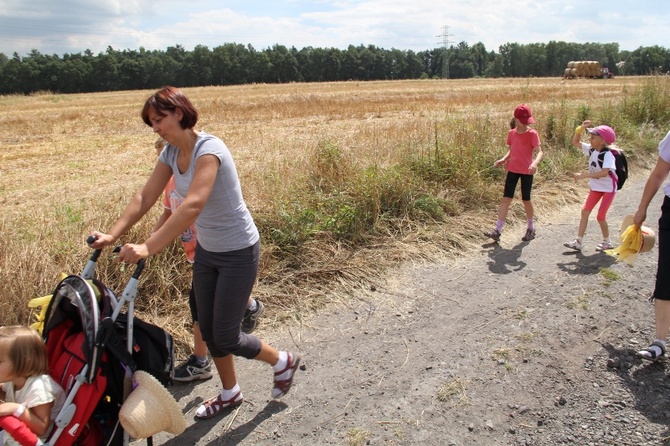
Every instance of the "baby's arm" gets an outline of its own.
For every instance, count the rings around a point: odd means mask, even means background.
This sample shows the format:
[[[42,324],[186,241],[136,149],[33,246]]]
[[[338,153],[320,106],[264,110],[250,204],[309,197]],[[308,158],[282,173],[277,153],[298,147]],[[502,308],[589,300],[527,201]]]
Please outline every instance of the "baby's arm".
[[[0,405],[0,416],[5,416],[14,414],[14,413],[17,409],[19,405],[18,403],[6,402],[3,401]]]
[[[15,441],[22,445],[33,445],[42,444],[39,441],[37,436],[27,427],[25,423],[10,415],[11,416],[0,416],[0,426],[6,433],[5,435],[9,434]]]
[[[44,435],[47,431],[51,422],[51,410],[53,406],[53,402],[47,403],[29,408],[27,408],[19,403],[9,402],[0,403],[0,416],[14,416],[25,423],[28,428],[37,435],[40,436]]]

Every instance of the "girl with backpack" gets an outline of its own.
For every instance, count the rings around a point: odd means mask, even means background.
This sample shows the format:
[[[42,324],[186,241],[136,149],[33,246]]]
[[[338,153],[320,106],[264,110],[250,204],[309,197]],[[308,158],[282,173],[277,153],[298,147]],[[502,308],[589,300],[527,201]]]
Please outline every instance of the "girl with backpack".
[[[614,155],[610,149],[616,138],[614,130],[605,124],[590,129],[591,120],[586,120],[575,129],[572,145],[582,150],[585,155],[589,157],[588,171],[573,173],[574,180],[589,179],[589,192],[582,208],[577,237],[563,246],[578,251],[582,251],[582,241],[586,231],[589,217],[596,204],[600,202],[596,218],[600,227],[602,235],[602,242],[595,247],[598,252],[614,248],[610,237],[608,224],[606,219],[607,213],[612,203],[617,190],[616,163]],[[585,130],[589,137],[589,142],[582,142],[581,137]]]

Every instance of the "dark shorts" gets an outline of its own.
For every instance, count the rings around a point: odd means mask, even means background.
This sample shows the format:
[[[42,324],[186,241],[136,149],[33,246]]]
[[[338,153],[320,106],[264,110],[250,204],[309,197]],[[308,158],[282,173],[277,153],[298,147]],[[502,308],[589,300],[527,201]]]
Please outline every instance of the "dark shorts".
[[[660,300],[670,300],[670,198],[666,196],[662,205],[657,237],[658,255],[658,261],[655,286],[653,297]]]
[[[521,174],[510,172],[508,170],[505,183],[503,196],[507,198],[513,198],[517,184],[521,179],[521,193],[523,201],[531,201],[531,192],[533,181],[533,175],[527,174]]]
[[[241,332],[241,323],[256,280],[260,255],[260,241],[247,248],[229,252],[208,252],[198,243],[196,247],[193,274],[193,284],[197,306],[197,318],[202,336],[212,356],[218,358],[231,354],[251,359],[257,356],[261,348],[261,341],[257,337]]]
[[[193,324],[198,323],[197,304],[195,298],[195,292],[193,286],[193,281],[191,281],[191,287],[189,291],[189,306],[192,320]]]

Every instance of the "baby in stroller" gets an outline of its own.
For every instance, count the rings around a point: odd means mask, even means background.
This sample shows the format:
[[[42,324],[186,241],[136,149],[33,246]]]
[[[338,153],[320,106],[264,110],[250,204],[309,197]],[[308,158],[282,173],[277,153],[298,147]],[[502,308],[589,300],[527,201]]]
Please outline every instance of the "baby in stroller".
[[[0,417],[0,427],[5,428],[5,444],[28,446],[120,446],[129,444],[131,431],[134,439],[147,438],[147,444],[152,444],[151,436],[163,430],[177,435],[184,430],[186,424],[180,408],[165,387],[171,383],[173,372],[173,342],[171,336],[161,328],[141,320],[133,315],[133,305],[143,264],[138,266],[119,299],[110,289],[92,276],[100,251],[95,251],[81,275],[68,275],[58,284],[49,301],[43,324],[42,336],[29,327],[34,345],[39,354],[22,352],[20,361],[13,358],[14,365],[21,365],[28,358],[42,358],[39,370],[43,381],[54,389],[54,399],[39,402],[54,401],[46,418],[46,408],[39,407],[41,424],[37,424],[35,416],[38,409],[26,402],[25,409],[14,403],[7,403],[5,417]],[[150,426],[143,426],[139,429],[130,421],[121,420],[119,414],[130,394],[136,395],[132,402],[137,405],[138,395],[144,395],[142,401],[157,394],[163,409],[152,417]],[[6,365],[5,344],[10,344],[1,335],[4,329],[0,329],[0,382],[13,380],[15,374]],[[150,385],[140,386],[138,375],[150,377]],[[132,407],[126,407],[126,413],[135,413]],[[143,386],[141,394],[134,393]]]
[[[0,398],[0,425],[6,430],[0,433],[0,445],[38,444],[42,441],[46,441],[53,428],[55,419],[62,407],[65,399],[65,392],[48,373],[46,347],[40,335],[31,328],[23,326],[1,326],[0,331]],[[20,420],[24,425],[15,422]]]

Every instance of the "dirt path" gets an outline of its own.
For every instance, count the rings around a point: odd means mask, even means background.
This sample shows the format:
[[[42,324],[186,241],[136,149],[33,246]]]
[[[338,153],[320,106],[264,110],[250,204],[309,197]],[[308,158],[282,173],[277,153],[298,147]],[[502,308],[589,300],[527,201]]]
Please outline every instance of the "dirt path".
[[[491,244],[483,238],[481,248],[449,264],[409,265],[389,275],[388,284],[371,284],[349,307],[333,310],[282,334],[259,330],[261,337],[278,347],[296,350],[303,355],[304,370],[298,372],[292,392],[279,402],[270,400],[271,371],[265,364],[237,359],[239,378],[246,404],[213,420],[195,422],[193,416],[198,403],[219,391],[219,378],[195,384],[175,386],[171,389],[185,413],[189,426],[179,438],[164,434],[154,437],[154,445],[231,445],[235,444],[314,445],[334,444],[525,445],[595,444],[658,445],[670,432],[670,384],[663,364],[646,364],[633,356],[638,348],[646,346],[653,334],[653,307],[646,301],[653,287],[657,250],[641,255],[632,268],[594,249],[601,236],[592,215],[584,253],[566,252],[562,244],[575,236],[580,205],[573,205],[551,221],[539,216],[537,239],[522,243],[523,227],[507,228],[500,244]],[[640,197],[644,179],[631,179],[617,197],[608,219],[615,236],[623,216],[633,212]],[[660,210],[661,193],[650,205],[648,225],[655,229]]]

